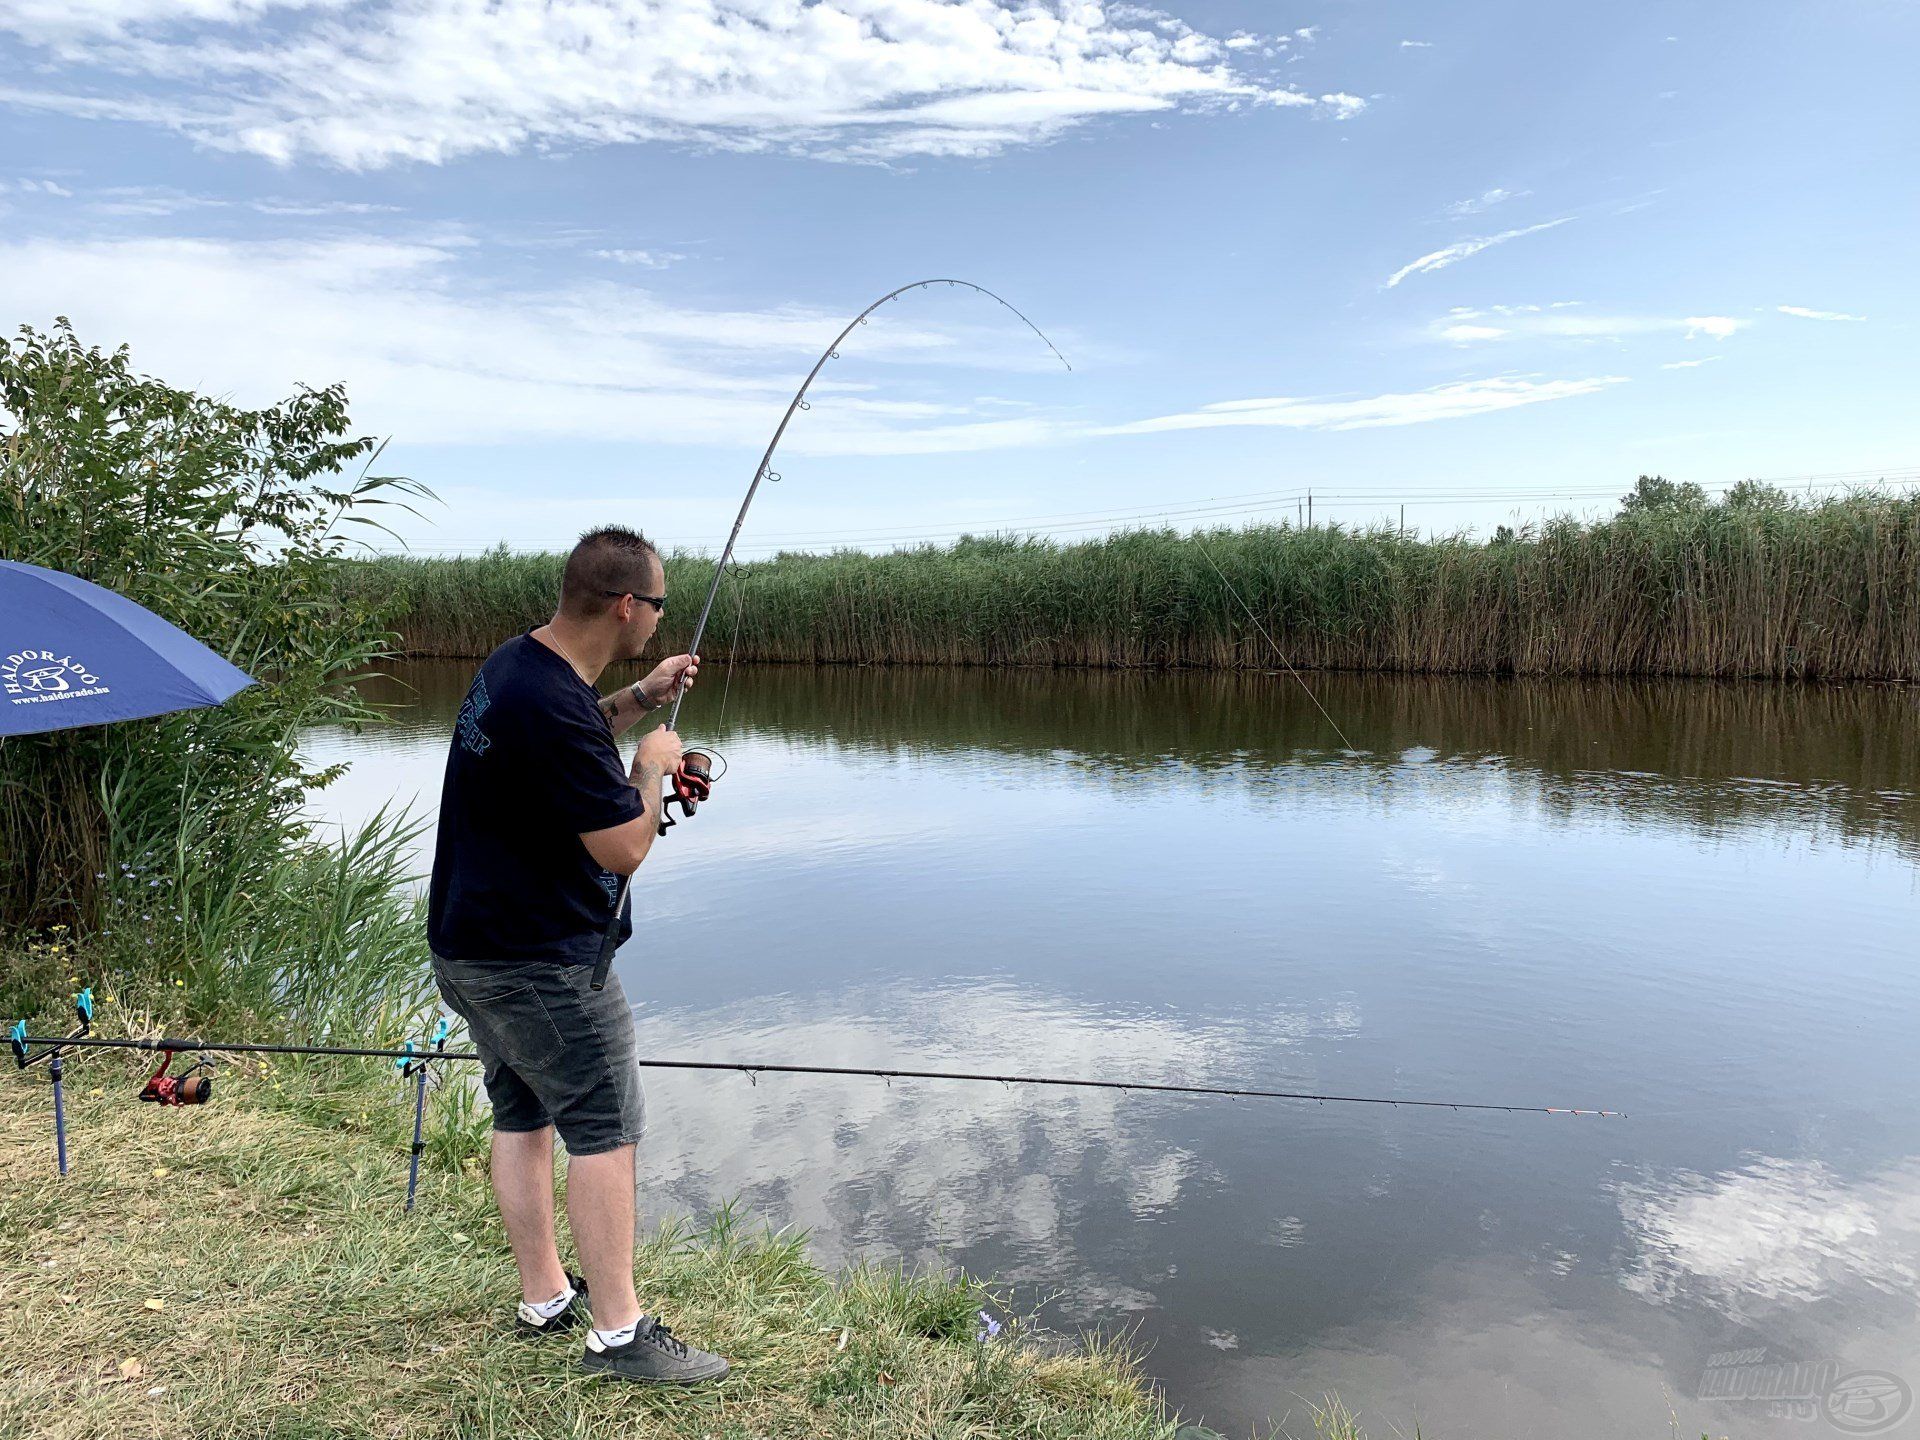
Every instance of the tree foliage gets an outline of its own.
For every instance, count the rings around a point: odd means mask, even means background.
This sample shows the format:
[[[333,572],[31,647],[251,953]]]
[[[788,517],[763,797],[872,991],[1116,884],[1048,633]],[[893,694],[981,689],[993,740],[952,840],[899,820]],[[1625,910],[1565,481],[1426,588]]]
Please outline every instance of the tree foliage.
[[[1749,511],[1783,511],[1793,509],[1796,503],[1793,497],[1780,487],[1763,481],[1745,479],[1734,485],[1723,497],[1721,504],[1730,510]]]
[[[367,473],[379,450],[372,438],[352,436],[342,387],[306,389],[268,408],[251,409],[175,387],[135,372],[128,351],[85,346],[63,318],[46,334],[27,327],[0,345],[0,556],[81,576],[138,602],[200,639],[260,682],[219,709],[0,741],[0,931],[86,924],[140,856],[187,842],[216,848],[239,827],[273,826],[296,838],[300,801],[322,775],[300,762],[298,732],[321,720],[369,717],[346,678],[389,652],[390,634],[377,604],[346,592],[336,577],[357,526],[378,524],[379,506],[408,503],[426,492],[406,479]]]
[[[1657,475],[1643,475],[1638,477],[1632,490],[1621,499],[1622,514],[1632,514],[1665,511],[1696,511],[1706,508],[1709,499],[1701,485],[1690,482],[1676,482]]]

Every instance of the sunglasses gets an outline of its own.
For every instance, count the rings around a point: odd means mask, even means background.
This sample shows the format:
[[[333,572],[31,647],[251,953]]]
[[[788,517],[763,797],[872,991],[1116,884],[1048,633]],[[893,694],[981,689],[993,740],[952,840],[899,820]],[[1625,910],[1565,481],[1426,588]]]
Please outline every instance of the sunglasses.
[[[623,598],[630,595],[638,601],[651,605],[657,614],[664,614],[667,596],[652,596],[629,591],[613,591],[607,590],[601,592],[603,597],[616,598]]]

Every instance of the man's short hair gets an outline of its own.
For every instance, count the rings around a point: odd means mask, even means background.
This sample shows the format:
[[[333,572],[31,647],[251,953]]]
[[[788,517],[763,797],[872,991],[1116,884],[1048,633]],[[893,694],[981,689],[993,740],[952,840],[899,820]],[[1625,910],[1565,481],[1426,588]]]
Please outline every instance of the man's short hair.
[[[560,610],[572,619],[590,619],[604,613],[621,593],[651,594],[654,565],[661,562],[655,546],[637,531],[611,525],[585,533],[568,556],[561,585]]]

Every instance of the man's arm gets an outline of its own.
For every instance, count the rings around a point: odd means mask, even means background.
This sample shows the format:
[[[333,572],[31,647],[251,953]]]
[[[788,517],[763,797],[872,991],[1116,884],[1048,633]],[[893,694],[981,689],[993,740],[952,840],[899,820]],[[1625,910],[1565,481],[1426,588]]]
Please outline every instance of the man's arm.
[[[662,726],[643,739],[631,765],[630,780],[639,792],[644,809],[641,815],[620,825],[582,834],[580,840],[596,863],[612,873],[631,876],[644,861],[658,835],[664,795],[663,787],[666,774],[678,764],[680,749],[678,735]]]
[[[623,687],[598,701],[600,710],[608,719],[613,734],[617,738],[657,706],[641,698],[640,686],[636,684]]]
[[[598,707],[608,720],[613,734],[619,736],[649,713],[673,698],[676,690],[691,689],[699,668],[697,658],[681,654],[662,661],[648,676],[601,699]]]

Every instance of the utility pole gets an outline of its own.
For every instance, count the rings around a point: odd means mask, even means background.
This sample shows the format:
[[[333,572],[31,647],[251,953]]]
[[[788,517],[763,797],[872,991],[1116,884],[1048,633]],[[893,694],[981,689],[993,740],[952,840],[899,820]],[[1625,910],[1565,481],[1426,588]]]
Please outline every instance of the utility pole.
[[[1306,521],[1308,528],[1311,528],[1313,523],[1313,500],[1310,488],[1307,493],[1306,502]]]
[[[1403,538],[1405,534],[1405,506],[1403,501],[1399,508],[1399,532]]]

